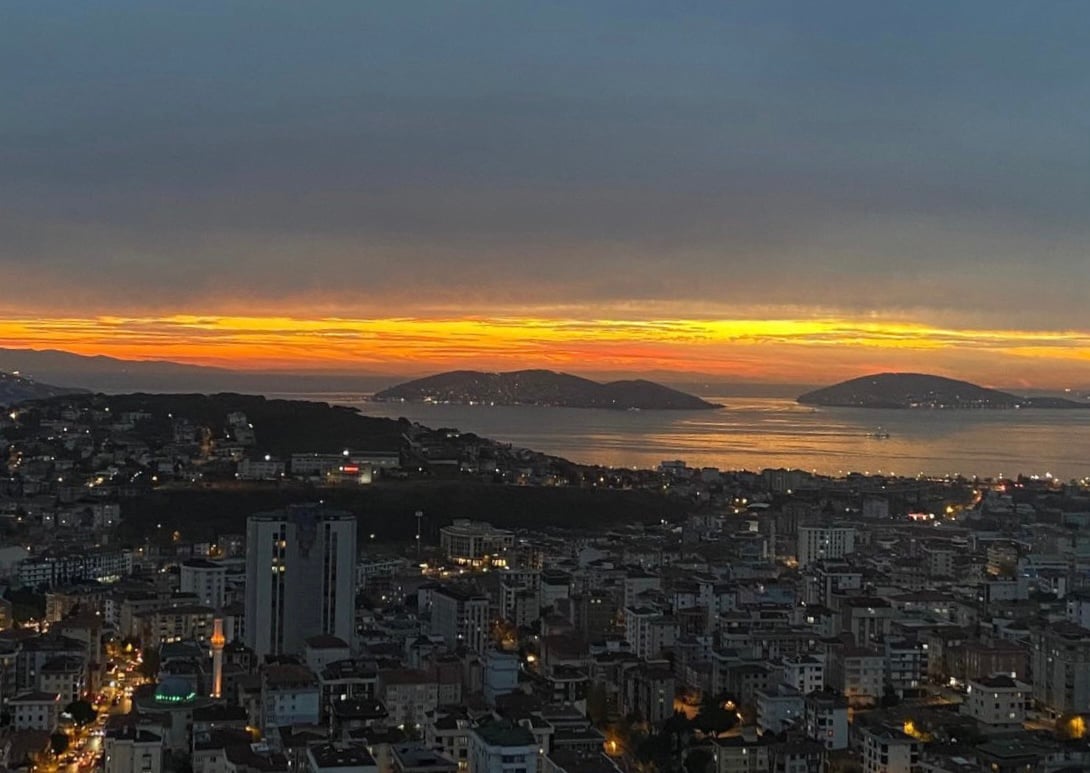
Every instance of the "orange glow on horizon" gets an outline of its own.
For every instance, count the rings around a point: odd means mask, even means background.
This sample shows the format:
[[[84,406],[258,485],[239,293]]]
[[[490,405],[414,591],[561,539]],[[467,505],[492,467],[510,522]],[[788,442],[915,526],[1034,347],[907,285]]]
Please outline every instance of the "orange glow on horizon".
[[[243,370],[282,370],[331,373],[418,373],[455,368],[512,369],[531,367],[599,371],[671,371],[722,376],[740,380],[835,380],[878,370],[921,370],[960,377],[1055,386],[1074,378],[1090,384],[1090,331],[1036,331],[952,329],[911,322],[839,318],[801,319],[588,319],[532,317],[317,319],[277,316],[172,315],[135,317],[116,316],[39,318],[11,317],[0,320],[0,347],[55,349],[86,355],[102,355],[135,360],[162,360]]]

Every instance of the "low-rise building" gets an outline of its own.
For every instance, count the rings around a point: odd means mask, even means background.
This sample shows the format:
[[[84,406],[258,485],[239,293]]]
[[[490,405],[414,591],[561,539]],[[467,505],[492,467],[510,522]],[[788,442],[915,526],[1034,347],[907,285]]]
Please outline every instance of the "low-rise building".
[[[394,669],[380,672],[379,677],[381,699],[387,710],[390,724],[398,726],[415,727],[423,724],[426,712],[434,710],[438,704],[438,684],[434,676],[424,671],[408,669]]]
[[[127,723],[118,728],[107,731],[104,740],[104,773],[162,773],[163,744],[162,737],[150,731]]]
[[[306,752],[308,769],[309,773],[378,773],[379,767],[375,759],[364,745],[337,743],[322,743],[308,746]]]
[[[673,705],[675,690],[675,679],[672,671],[664,660],[660,662],[644,663],[626,669],[623,674],[622,698],[624,714],[637,714],[653,725],[658,725],[673,715]]]
[[[1030,685],[1018,681],[1006,675],[994,675],[986,678],[970,680],[966,687],[966,698],[961,708],[962,713],[991,728],[1020,728],[1026,717],[1026,702],[1031,699],[1032,689]]]
[[[770,688],[756,691],[757,724],[761,733],[779,734],[793,726],[802,719],[804,711],[804,702],[802,694],[792,686],[783,684]]]
[[[21,694],[9,700],[8,705],[12,715],[12,727],[17,730],[42,730],[52,732],[57,726],[61,710],[60,695],[56,693],[34,691]]]
[[[862,748],[863,773],[916,773],[922,744],[914,738],[897,729],[887,728],[870,728],[862,727],[859,732]]]
[[[302,724],[315,724],[319,722],[319,688],[316,676],[305,666],[276,664],[263,667],[261,677],[261,725],[267,731],[280,726]]]
[[[216,609],[223,607],[225,603],[227,569],[225,564],[204,559],[192,559],[182,562],[180,569],[180,592],[194,595],[200,605]]]
[[[469,773],[531,773],[537,769],[540,749],[534,736],[529,729],[504,721],[494,721],[480,725],[469,732],[469,742],[468,767]]]
[[[66,705],[79,699],[86,690],[86,664],[82,658],[73,656],[59,656],[51,659],[42,665],[38,675],[38,690],[45,693],[59,694],[62,705]]]
[[[820,690],[824,686],[825,672],[824,662],[813,656],[801,655],[793,658],[785,658],[783,662],[784,683],[790,685],[804,695],[808,695],[816,690]]]
[[[806,737],[811,740],[820,743],[828,750],[845,750],[849,744],[849,712],[847,698],[833,691],[816,691],[804,697],[804,726]]]
[[[458,773],[459,765],[454,759],[442,753],[429,748],[419,743],[392,745],[391,752],[394,773]]]

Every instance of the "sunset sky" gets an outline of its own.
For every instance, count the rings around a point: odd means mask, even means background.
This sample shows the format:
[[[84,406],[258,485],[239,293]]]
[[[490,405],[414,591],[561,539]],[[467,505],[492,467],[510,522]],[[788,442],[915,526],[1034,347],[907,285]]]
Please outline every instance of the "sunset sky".
[[[0,346],[210,364],[240,369],[415,374],[453,368],[551,367],[585,374],[676,372],[752,381],[830,382],[877,370],[921,370],[1003,386],[1090,387],[1090,7],[1081,2],[778,2],[605,2],[240,2],[101,2],[4,3],[0,35]]]

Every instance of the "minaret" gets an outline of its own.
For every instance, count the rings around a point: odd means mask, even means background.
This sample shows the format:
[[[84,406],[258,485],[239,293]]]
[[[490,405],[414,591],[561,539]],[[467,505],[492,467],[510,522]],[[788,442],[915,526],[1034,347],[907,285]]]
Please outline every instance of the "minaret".
[[[223,618],[215,617],[213,623],[213,631],[210,641],[212,651],[213,673],[211,697],[218,698],[222,697],[222,679],[223,651],[225,643],[225,638],[223,632]]]

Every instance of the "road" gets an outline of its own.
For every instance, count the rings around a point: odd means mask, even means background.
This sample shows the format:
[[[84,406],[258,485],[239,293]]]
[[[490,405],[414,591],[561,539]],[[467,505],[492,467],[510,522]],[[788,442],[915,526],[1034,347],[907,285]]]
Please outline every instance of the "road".
[[[132,690],[147,681],[139,672],[139,653],[116,650],[111,653],[111,661],[117,665],[107,676],[104,684],[98,694],[89,698],[98,714],[95,720],[87,726],[72,728],[68,750],[54,764],[41,767],[44,773],[88,773],[97,767],[101,767],[103,759],[103,736],[108,719],[112,716],[130,713],[132,707],[131,698]]]

